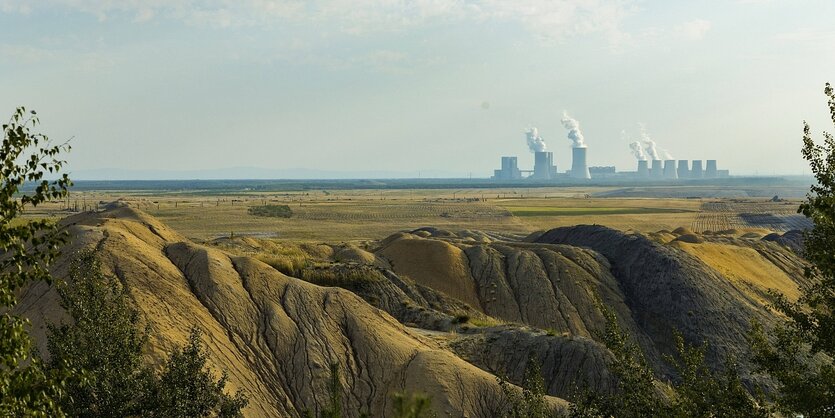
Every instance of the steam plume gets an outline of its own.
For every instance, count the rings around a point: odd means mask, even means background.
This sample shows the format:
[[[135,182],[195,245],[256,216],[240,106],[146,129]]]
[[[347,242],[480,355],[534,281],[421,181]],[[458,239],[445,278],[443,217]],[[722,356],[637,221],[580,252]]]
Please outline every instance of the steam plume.
[[[539,136],[537,128],[534,127],[527,130],[526,133],[527,143],[532,153],[533,152],[544,152],[547,148],[545,141]]]
[[[582,148],[586,147],[583,135],[580,129],[578,121],[570,117],[566,111],[564,111],[562,121],[561,121],[565,129],[569,130],[567,137],[573,141],[572,147],[577,148]]]
[[[631,143],[630,142],[629,146],[633,154],[636,158],[638,160],[647,160],[647,158],[639,141],[635,141]]]
[[[639,123],[641,142],[643,142],[646,153],[651,160],[660,160],[656,142],[650,138],[647,132],[644,124]]]

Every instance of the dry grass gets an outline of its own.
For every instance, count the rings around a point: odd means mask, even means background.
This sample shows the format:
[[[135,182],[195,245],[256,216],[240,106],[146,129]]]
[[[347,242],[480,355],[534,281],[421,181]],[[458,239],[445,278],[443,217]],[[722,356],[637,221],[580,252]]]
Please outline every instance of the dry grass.
[[[522,212],[527,216],[520,218],[532,230],[544,229],[581,224],[599,224],[622,230],[634,230],[644,232],[651,232],[665,229],[669,230],[690,225],[699,213],[701,202],[695,199],[627,199],[603,198],[550,198],[546,199],[517,199],[501,200],[495,203],[513,213]]]
[[[763,294],[769,289],[776,289],[786,296],[791,300],[796,300],[799,295],[799,290],[796,282],[789,277],[785,272],[776,266],[753,248],[715,243],[690,244],[678,242],[672,244],[695,256],[721,273],[737,285],[739,289],[758,299],[760,303],[766,305],[770,302],[763,298]],[[750,292],[752,286],[758,292]]]
[[[623,198],[588,198],[595,193],[606,192],[606,188],[568,188],[423,190],[351,190],[274,193],[245,192],[219,195],[184,193],[106,192],[74,192],[70,201],[72,207],[94,209],[103,202],[121,199],[147,212],[187,237],[200,241],[227,236],[248,236],[287,241],[343,242],[377,240],[399,231],[431,226],[456,231],[467,229],[526,235],[537,230],[580,224],[599,224],[618,229],[648,232],[673,229],[682,226],[698,231],[753,227],[738,216],[744,212],[758,215],[771,213],[784,218],[794,212],[798,202],[770,203],[765,199],[744,201],[727,199]],[[290,218],[261,217],[250,214],[248,209],[267,205],[288,205],[294,215]],[[61,217],[67,214],[65,202],[54,202],[29,213],[33,217]],[[780,229],[796,226],[795,218],[786,218],[787,222]]]

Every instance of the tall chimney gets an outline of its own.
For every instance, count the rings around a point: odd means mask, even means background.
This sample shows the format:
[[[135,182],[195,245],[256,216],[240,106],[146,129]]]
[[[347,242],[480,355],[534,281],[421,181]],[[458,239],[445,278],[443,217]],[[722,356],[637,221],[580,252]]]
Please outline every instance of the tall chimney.
[[[572,162],[571,177],[581,179],[589,179],[591,178],[589,170],[587,164],[587,147],[576,147],[572,149]]]
[[[534,172],[532,176],[533,179],[542,180],[548,180],[552,178],[553,154],[552,152],[535,152],[535,157]]]
[[[701,178],[703,177],[702,160],[692,160],[691,178],[697,178],[695,179]]]
[[[677,179],[676,166],[676,160],[664,160],[664,177],[668,179]]]
[[[637,175],[642,178],[646,178],[650,176],[648,164],[648,160],[639,160],[638,163]]]
[[[678,163],[678,167],[677,172],[679,180],[680,179],[685,179],[690,177],[689,161],[687,160],[679,160]]]
[[[652,160],[651,176],[655,178],[659,178],[663,177],[663,175],[662,160]]]
[[[705,177],[708,178],[718,178],[717,162],[716,160],[706,160]]]

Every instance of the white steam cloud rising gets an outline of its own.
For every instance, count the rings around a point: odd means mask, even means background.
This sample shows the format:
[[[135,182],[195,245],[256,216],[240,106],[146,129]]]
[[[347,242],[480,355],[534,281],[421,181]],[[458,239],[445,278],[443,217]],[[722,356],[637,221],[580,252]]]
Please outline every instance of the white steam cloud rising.
[[[583,148],[587,146],[584,141],[584,137],[580,129],[579,122],[568,115],[567,111],[564,111],[562,121],[561,121],[565,129],[569,130],[567,137],[573,141],[572,147],[577,148]]]
[[[544,152],[547,148],[546,144],[542,137],[539,136],[538,130],[535,126],[526,131],[527,144],[531,152]]]

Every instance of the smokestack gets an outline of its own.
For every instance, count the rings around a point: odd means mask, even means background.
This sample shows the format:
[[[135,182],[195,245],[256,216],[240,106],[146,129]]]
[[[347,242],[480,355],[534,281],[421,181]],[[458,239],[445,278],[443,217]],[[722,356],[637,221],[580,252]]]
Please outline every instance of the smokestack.
[[[589,179],[591,178],[589,170],[587,164],[587,147],[574,147],[572,150],[572,162],[571,177],[581,179]]]
[[[717,178],[718,176],[717,164],[716,160],[706,160],[706,164],[705,175],[706,178]]]
[[[692,163],[691,176],[689,177],[694,178],[703,178],[702,160],[693,160]]]
[[[638,166],[637,173],[639,177],[646,178],[650,176],[648,165],[648,161],[646,160],[639,160],[638,162]]]
[[[535,158],[534,171],[532,177],[533,179],[542,180],[547,180],[552,178],[556,171],[553,165],[553,152],[535,152]]]
[[[663,175],[662,160],[658,159],[656,159],[652,160],[651,176],[654,178],[659,178],[663,177]]]
[[[664,160],[664,177],[668,179],[677,179],[676,166],[676,160]]]
[[[690,177],[689,163],[688,160],[679,160],[678,163],[678,169],[677,173],[679,179],[685,179]]]

